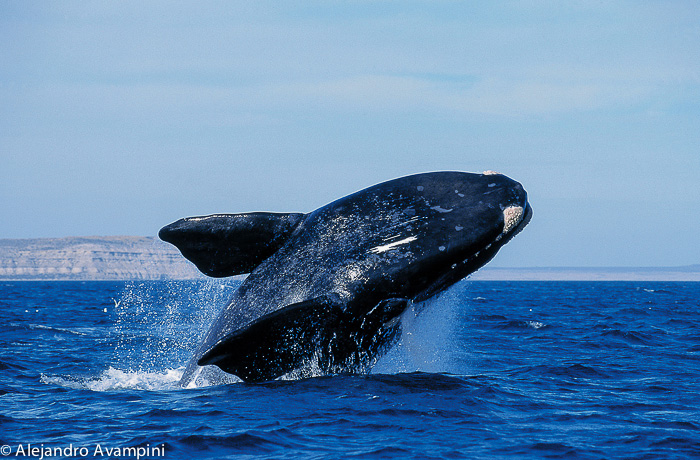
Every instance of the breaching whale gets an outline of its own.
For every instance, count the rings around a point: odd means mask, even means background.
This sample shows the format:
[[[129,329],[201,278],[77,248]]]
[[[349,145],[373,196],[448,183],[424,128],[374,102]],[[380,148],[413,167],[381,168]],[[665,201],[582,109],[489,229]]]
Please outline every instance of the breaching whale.
[[[346,196],[307,214],[245,213],[183,218],[161,229],[158,236],[176,247],[205,274],[216,278],[249,273],[213,324],[183,374],[180,385],[186,386],[194,379],[199,366],[213,365],[246,381],[266,381],[312,365],[324,373],[363,371],[394,342],[400,330],[399,317],[410,303],[429,299],[483,266],[528,223],[533,213],[522,185],[508,177],[490,171],[480,174],[457,172],[434,172],[407,176],[385,182]]]

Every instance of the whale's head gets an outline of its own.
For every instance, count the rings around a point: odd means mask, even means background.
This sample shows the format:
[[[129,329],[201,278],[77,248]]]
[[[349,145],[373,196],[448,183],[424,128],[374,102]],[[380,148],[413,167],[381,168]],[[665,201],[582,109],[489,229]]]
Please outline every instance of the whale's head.
[[[500,248],[522,230],[533,217],[527,194],[521,184],[503,175],[490,171],[480,174],[457,172],[444,172],[421,174],[407,177],[396,183],[394,188],[384,188],[384,197],[390,196],[395,213],[393,220],[402,222],[401,232],[396,232],[396,226],[391,230],[397,235],[393,238],[370,249],[379,254],[401,250],[412,258],[412,263],[402,265],[396,277],[407,280],[416,295],[416,300],[423,300],[441,291],[480,268],[494,257]]]

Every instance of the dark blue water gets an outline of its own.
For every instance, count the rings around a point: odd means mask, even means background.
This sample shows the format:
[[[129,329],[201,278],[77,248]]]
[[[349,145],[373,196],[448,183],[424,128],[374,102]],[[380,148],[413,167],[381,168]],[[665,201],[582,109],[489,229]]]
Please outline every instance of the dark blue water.
[[[700,283],[600,282],[461,282],[439,298],[429,301],[419,316],[410,310],[403,318],[404,331],[401,342],[367,375],[341,375],[257,384],[234,383],[179,390],[175,382],[209,322],[234,289],[236,284],[215,281],[127,283],[87,282],[0,282],[0,446],[0,453],[27,458],[32,448],[73,450],[73,458],[108,458],[107,448],[113,458],[471,458],[590,458],[669,459],[700,458]]]

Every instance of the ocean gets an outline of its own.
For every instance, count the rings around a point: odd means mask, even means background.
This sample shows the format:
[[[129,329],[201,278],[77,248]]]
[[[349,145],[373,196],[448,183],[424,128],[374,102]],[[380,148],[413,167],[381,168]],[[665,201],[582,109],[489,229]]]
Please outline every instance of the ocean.
[[[252,384],[236,383],[181,389],[176,385],[184,367],[209,324],[237,286],[237,281],[214,280],[183,282],[0,282],[0,454],[13,458],[332,459],[416,458],[421,459],[511,459],[564,458],[587,459],[700,459],[700,282],[534,282],[462,281],[438,297],[413,307],[402,316],[402,339],[365,375],[335,375]]]

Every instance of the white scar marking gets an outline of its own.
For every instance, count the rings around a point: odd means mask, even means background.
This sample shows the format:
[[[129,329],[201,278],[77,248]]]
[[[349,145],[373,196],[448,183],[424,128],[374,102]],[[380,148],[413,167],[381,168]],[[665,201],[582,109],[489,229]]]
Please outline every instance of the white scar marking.
[[[411,236],[395,242],[380,246],[375,247],[369,251],[376,254],[385,252],[395,248],[398,246],[417,240],[417,237]]]
[[[503,234],[508,233],[514,229],[522,220],[524,212],[522,207],[518,206],[511,206],[503,209],[504,219],[504,223]]]
[[[453,211],[453,209],[446,209],[439,206],[434,206],[429,209],[435,210],[441,213],[448,213]]]

